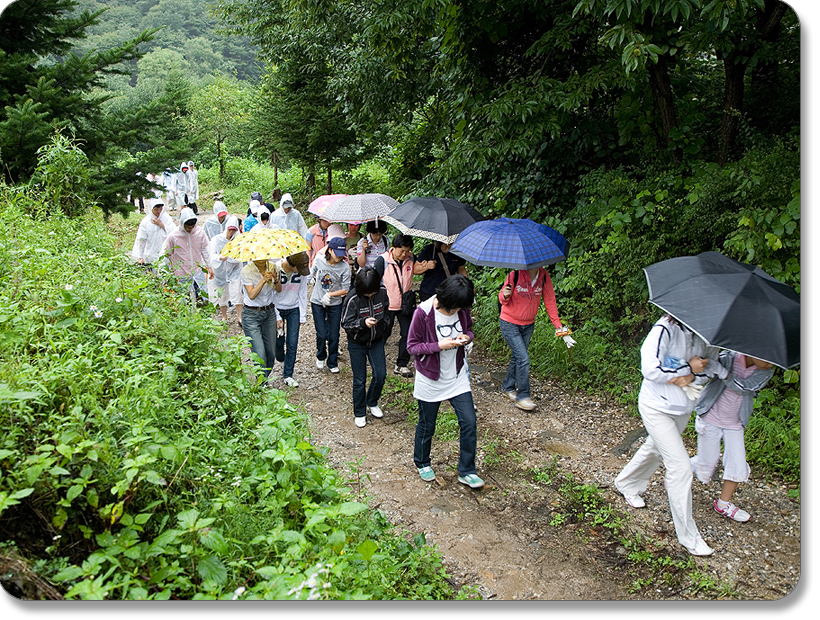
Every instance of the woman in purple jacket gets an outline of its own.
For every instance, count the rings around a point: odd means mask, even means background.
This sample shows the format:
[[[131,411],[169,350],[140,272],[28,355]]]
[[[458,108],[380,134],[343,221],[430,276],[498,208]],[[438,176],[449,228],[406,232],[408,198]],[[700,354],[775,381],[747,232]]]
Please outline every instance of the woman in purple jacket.
[[[437,287],[436,294],[420,304],[413,315],[407,339],[407,350],[415,358],[414,396],[418,401],[419,417],[415,435],[414,462],[423,481],[431,481],[436,478],[431,465],[430,454],[437,416],[441,402],[448,399],[456,413],[460,429],[460,454],[458,466],[458,481],[472,488],[483,487],[484,481],[476,474],[475,459],[477,438],[476,419],[464,346],[474,339],[470,309],[474,301],[473,283],[463,275],[455,275],[448,278]]]

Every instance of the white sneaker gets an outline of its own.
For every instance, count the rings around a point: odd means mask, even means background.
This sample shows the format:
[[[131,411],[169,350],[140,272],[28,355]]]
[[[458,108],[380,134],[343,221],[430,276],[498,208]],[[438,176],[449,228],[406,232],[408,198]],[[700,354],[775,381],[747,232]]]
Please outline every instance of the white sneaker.
[[[536,404],[529,398],[522,398],[524,399],[516,400],[515,403],[516,407],[525,411],[532,411],[536,409]]]
[[[624,498],[627,504],[634,508],[641,508],[645,507],[645,502],[642,497],[638,495],[628,496],[624,494]]]
[[[383,417],[383,413],[381,409],[377,406],[368,407],[371,414],[374,418],[381,418]]]
[[[316,359],[316,368],[320,370],[324,369],[325,363],[323,360]]]
[[[339,367],[337,366],[338,367],[333,367],[329,369],[330,372],[334,374],[338,374],[340,371]]]
[[[708,556],[713,554],[714,550],[708,546],[702,538],[698,537],[693,547],[686,547],[689,552],[693,555],[698,556]]]
[[[719,500],[715,500],[714,504],[714,508],[716,512],[737,522],[748,522],[750,519],[750,514],[734,505],[730,501],[724,509],[719,506]]]
[[[290,387],[291,387],[295,388],[299,386],[298,382],[292,377],[286,377],[285,379],[284,377],[284,382]]]
[[[360,417],[356,416],[355,419],[354,417],[356,426],[360,428],[365,426],[366,424],[366,416],[362,416]]]
[[[505,393],[514,403],[517,399],[517,392],[514,390],[506,392]]]

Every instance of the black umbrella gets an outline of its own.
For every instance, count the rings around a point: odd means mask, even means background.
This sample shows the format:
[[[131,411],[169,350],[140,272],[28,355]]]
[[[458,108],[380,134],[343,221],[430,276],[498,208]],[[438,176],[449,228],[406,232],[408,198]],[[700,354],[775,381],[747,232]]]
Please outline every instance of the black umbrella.
[[[651,302],[667,312],[700,336],[709,344],[752,356],[787,369],[800,364],[800,298],[793,288],[774,278],[758,267],[739,262],[716,252],[706,252],[695,256],[678,257],[660,262],[645,268]]]
[[[472,224],[486,218],[472,207],[454,199],[434,197],[416,197],[408,200],[398,205],[387,215],[382,218],[404,233],[412,236],[435,240],[450,245],[454,243],[459,233]]]

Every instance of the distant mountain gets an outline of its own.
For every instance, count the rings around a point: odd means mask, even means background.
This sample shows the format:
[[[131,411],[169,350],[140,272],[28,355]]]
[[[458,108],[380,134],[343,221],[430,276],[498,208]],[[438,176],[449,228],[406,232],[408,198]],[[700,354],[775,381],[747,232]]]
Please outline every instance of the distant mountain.
[[[90,29],[88,38],[75,47],[78,54],[93,49],[106,49],[134,37],[143,30],[162,27],[153,41],[139,48],[149,53],[135,68],[131,79],[131,86],[136,84],[141,71],[156,73],[178,69],[194,80],[217,72],[234,75],[241,80],[257,81],[261,73],[261,66],[256,59],[257,48],[245,37],[220,35],[217,31],[218,21],[209,13],[209,0],[78,0],[77,11],[94,11],[107,7],[107,11],[100,16],[100,24]]]

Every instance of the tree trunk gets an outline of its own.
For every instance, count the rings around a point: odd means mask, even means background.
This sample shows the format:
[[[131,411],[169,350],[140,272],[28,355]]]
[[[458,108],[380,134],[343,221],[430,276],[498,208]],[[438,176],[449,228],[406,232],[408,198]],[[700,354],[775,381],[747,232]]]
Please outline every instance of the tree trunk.
[[[734,52],[727,55],[720,50],[716,50],[717,57],[724,62],[724,103],[720,130],[717,163],[722,166],[727,163],[734,147],[740,116],[743,112],[744,90],[745,86],[744,79],[749,60],[760,49],[760,42],[745,46],[737,45]],[[756,29],[761,40],[769,42],[776,40],[779,34],[779,26],[788,6],[779,0],[765,0],[764,10],[758,13]]]
[[[316,183],[315,168],[313,164],[311,164],[308,169],[308,176],[306,186],[310,195],[313,195]]]
[[[736,55],[723,56],[724,72],[724,102],[719,137],[719,146],[717,158],[717,163],[721,166],[725,165],[734,146],[740,116],[743,110],[744,80],[746,69],[748,64],[746,60],[740,60]]]
[[[327,175],[327,194],[329,195],[333,193],[332,190],[332,170],[330,166],[328,166]]]
[[[217,149],[219,165],[219,171],[220,183],[224,182],[225,170],[225,164],[221,146],[223,141],[222,138],[217,138]]]
[[[275,151],[273,154],[274,176],[274,184],[277,188],[278,186],[278,155]]]
[[[665,56],[659,56],[657,63],[648,67],[650,84],[661,123],[660,146],[663,150],[669,148],[669,135],[678,125],[675,111],[674,100],[667,62]],[[675,147],[669,151],[675,165],[682,162],[682,154],[680,148]]]

